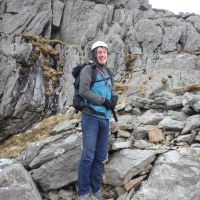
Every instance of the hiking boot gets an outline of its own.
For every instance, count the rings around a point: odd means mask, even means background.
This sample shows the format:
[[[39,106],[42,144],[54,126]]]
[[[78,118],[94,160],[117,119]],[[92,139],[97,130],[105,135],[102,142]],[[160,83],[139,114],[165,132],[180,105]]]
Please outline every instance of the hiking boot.
[[[86,195],[81,195],[79,198],[79,200],[91,200],[90,195],[91,194],[84,194]]]
[[[97,192],[92,194],[91,197],[92,200],[106,200],[103,196],[101,192],[99,191]]]

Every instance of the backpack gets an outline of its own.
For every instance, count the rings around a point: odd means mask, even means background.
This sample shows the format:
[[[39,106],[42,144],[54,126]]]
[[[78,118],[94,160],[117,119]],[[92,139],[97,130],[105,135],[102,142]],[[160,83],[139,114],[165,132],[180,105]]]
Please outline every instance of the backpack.
[[[81,64],[77,64],[72,70],[72,76],[73,76],[75,80],[73,84],[74,86],[74,90],[73,101],[72,106],[76,109],[77,113],[78,111],[82,111],[84,104],[83,98],[79,95],[79,91],[80,77],[80,73],[82,69],[88,65],[90,65],[92,68],[92,75],[90,89],[94,83],[97,82],[96,79],[97,71],[95,69],[96,67],[94,63],[89,62],[87,63]],[[110,78],[111,78],[111,82],[113,82],[113,75],[110,69],[106,68]]]

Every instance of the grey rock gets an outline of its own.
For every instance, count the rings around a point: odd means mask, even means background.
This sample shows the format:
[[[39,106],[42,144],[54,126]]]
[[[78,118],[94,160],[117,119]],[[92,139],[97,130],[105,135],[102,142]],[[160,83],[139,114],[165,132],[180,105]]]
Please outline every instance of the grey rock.
[[[36,9],[32,7],[30,8],[28,8],[23,10],[22,9],[20,13],[16,15],[8,13],[7,13],[3,16],[2,25],[2,29],[4,33],[9,34],[20,33],[24,31],[27,26],[31,21],[34,17],[36,15],[37,9]]]
[[[196,135],[195,139],[196,141],[200,141],[200,132]]]
[[[16,59],[17,63],[27,64],[28,62],[28,58],[30,57],[32,50],[33,47],[31,43],[25,44],[27,43],[21,44],[16,43],[12,44],[5,44],[1,45],[0,49],[8,56],[10,56]]]
[[[30,175],[21,164],[9,159],[1,159],[0,162],[0,171],[1,175],[0,180],[0,199],[3,200],[21,199],[28,200],[42,200],[42,199],[37,188],[32,179]]]
[[[154,128],[154,126],[152,125],[147,125],[145,126],[138,126],[134,132],[134,138],[138,139],[139,140],[143,139],[147,139],[147,134],[150,129]]]
[[[65,138],[65,137],[59,140],[56,138],[55,142],[50,144],[48,144],[48,147],[46,146],[42,148],[38,154],[31,162],[29,166],[33,169],[38,167],[47,162],[56,158],[60,156],[66,152],[68,152],[72,149],[79,145],[78,140],[78,139],[80,140],[77,135],[69,135],[69,136]]]
[[[139,117],[140,122],[147,125],[157,125],[164,117],[162,113],[158,113],[151,110],[146,111],[141,117]]]
[[[104,183],[115,186],[120,186],[129,181],[130,181],[133,176],[137,175],[150,165],[150,164],[155,158],[155,152],[151,150],[138,150],[124,149],[114,154],[113,156],[106,165],[105,170],[105,179]]]
[[[137,140],[134,142],[134,146],[139,149],[149,149],[153,146],[155,145],[145,140]]]
[[[127,105],[124,110],[127,112],[130,112],[132,109],[133,108],[129,105]]]
[[[57,27],[61,26],[60,25],[63,12],[64,7],[64,3],[58,0],[54,0],[56,1],[53,1],[53,20],[52,24]]]
[[[1,19],[6,9],[6,3],[8,3],[4,0],[1,0],[0,9],[0,13]]]
[[[2,31],[7,34],[21,33],[26,30],[26,32],[33,31],[33,33],[38,34],[42,33],[44,27],[47,23],[49,20],[51,16],[47,15],[52,12],[51,11],[51,4],[52,3],[47,0],[40,1],[36,0],[32,1],[31,0],[27,2],[21,1],[20,0],[18,4],[16,4],[16,2],[12,0],[8,4],[7,12],[3,15],[2,26]]]
[[[136,118],[135,116],[129,115],[120,115],[118,118],[118,125],[119,129],[124,130],[130,130],[130,131],[135,129],[139,123],[139,122]]]
[[[200,29],[200,21],[199,23],[200,17],[197,15],[193,15],[189,17],[185,20],[192,23],[197,30],[198,32]]]
[[[200,148],[200,144],[199,143],[195,143],[191,145],[191,148]]]
[[[140,108],[132,108],[131,113],[132,114],[137,116],[141,115],[141,111]]]
[[[181,135],[176,138],[176,141],[179,142],[189,142],[191,140],[192,136],[191,134],[186,134],[188,135]]]
[[[167,130],[179,130],[183,129],[184,126],[184,122],[182,122],[177,120],[173,120],[168,117],[166,117],[158,124],[158,128],[159,128]]]
[[[192,106],[194,110],[198,113],[200,113],[200,100],[197,102]]]
[[[190,131],[200,127],[200,115],[194,115],[188,118],[187,119],[184,127],[181,133],[184,134],[189,133]]]
[[[167,109],[177,109],[182,107],[183,106],[182,103],[183,97],[182,96],[178,96],[166,102]]]
[[[77,168],[81,153],[81,137],[80,132],[76,134],[72,132],[70,133],[65,133],[50,137],[43,141],[36,143],[32,143],[26,151],[21,154],[18,158],[19,161],[24,164],[24,166],[31,168],[31,172],[33,180],[40,185],[43,190],[47,191],[60,188],[76,181],[77,178],[76,175]]]
[[[67,138],[72,135],[76,133],[72,131],[68,131],[70,132],[64,132],[60,134],[50,137],[46,138],[45,140],[39,141],[32,143],[28,144],[28,145],[25,151],[24,151],[18,155],[17,160],[25,166],[26,168],[30,168],[30,164],[31,164],[33,160],[38,160],[38,166],[40,166],[45,160],[49,160],[55,158],[56,156],[56,154],[52,153],[51,148],[50,148],[52,144],[52,148],[58,148],[59,150],[59,145],[61,142],[61,147],[65,140],[69,142]],[[37,158],[37,156],[41,157],[41,155],[44,155],[39,153],[42,151],[44,153],[44,152],[48,154],[48,150],[50,150],[49,152],[48,159],[44,158],[44,161],[41,160]],[[59,144],[55,145],[56,141],[58,141],[57,143]],[[62,151],[59,152],[62,154]],[[65,147],[65,151],[67,147]]]
[[[195,112],[192,108],[188,106],[184,106],[182,109],[183,112],[188,115],[192,115],[196,113]]]
[[[80,44],[83,46],[88,43],[86,42],[89,40],[93,40],[98,30],[98,26],[100,26],[103,22],[107,22],[111,21],[112,14],[112,10],[113,6],[108,6],[109,8],[107,9],[106,5],[100,4],[95,4],[94,2],[86,1],[79,0],[75,2],[71,0],[65,3],[65,11],[63,15],[63,20],[61,28],[62,40],[69,44]],[[92,35],[87,35],[88,31],[89,33],[91,28],[94,31],[91,31]]]
[[[126,105],[125,103],[121,103],[117,105],[115,109],[118,111],[123,110],[125,109]],[[129,104],[129,106],[130,106],[130,105]]]
[[[118,141],[120,142],[117,141],[113,143],[111,149],[112,150],[118,150],[122,149],[131,148],[131,141]]]
[[[187,30],[187,36],[189,37],[187,37],[184,49],[191,51],[193,51],[198,50],[200,43],[199,35],[200,35],[196,29],[194,28],[192,24],[189,24]]]
[[[199,157],[200,151],[198,148],[188,148],[186,149],[182,149],[175,151],[171,151],[164,154],[159,157],[154,166],[149,178],[139,191],[133,196],[132,200],[138,200],[142,198],[144,200],[154,200],[156,199],[173,200],[184,199],[182,200],[198,199],[200,194],[199,191],[199,186],[198,173],[200,169],[199,161]],[[169,182],[166,185],[166,179]],[[162,175],[162,179],[158,178]]]
[[[181,111],[177,110],[179,111],[172,110],[168,110],[170,111],[167,111],[165,116],[167,116],[174,120],[183,121],[183,122],[189,117],[186,113],[185,115],[185,112]]]
[[[1,142],[11,135],[22,132],[43,118],[40,112],[48,113],[49,114],[65,108],[64,104],[66,103],[61,92],[58,92],[58,87],[61,87],[58,74],[56,78],[50,76],[54,81],[50,80],[47,80],[48,72],[51,74],[53,70],[60,70],[58,69],[53,69],[55,66],[51,66],[52,58],[42,53],[35,47],[36,41],[32,43],[25,42],[28,37],[38,41],[39,37],[25,35],[21,35],[12,38],[12,41],[8,41],[1,45],[0,66],[0,72],[1,76],[0,81],[0,94],[1,98],[0,105],[0,119],[4,125],[0,127],[1,131],[0,138]],[[47,48],[46,51],[55,50],[52,46],[46,44],[39,44],[44,47]],[[57,68],[60,67],[58,59],[54,60]],[[46,66],[47,59],[50,64]],[[57,79],[58,79],[56,84],[52,83]],[[39,41],[42,43],[46,40],[40,38],[43,42]],[[49,95],[49,90],[53,92]],[[46,68],[44,71],[44,64]]]
[[[67,190],[61,189],[58,193],[58,198],[62,198],[64,200],[66,199],[67,200],[69,199],[70,200],[72,197],[73,199],[74,193],[72,190]]]
[[[51,20],[52,16],[52,14],[51,10],[46,10],[48,11],[43,11],[36,15],[28,25],[24,31],[26,33],[31,33],[35,35],[40,35],[44,30],[45,25],[47,25],[47,23]]]
[[[161,44],[162,40],[162,31],[161,27],[156,25],[156,22],[151,20],[145,19],[144,20],[140,20],[136,23],[134,28],[135,30],[135,41],[136,39],[137,43],[141,43],[143,49],[143,53],[149,53],[155,50]]]
[[[117,137],[130,138],[131,136],[130,132],[125,130],[119,130],[117,133]]]
[[[164,33],[162,41],[162,45],[161,47],[164,52],[171,52],[176,50],[178,41],[180,40],[181,36],[183,31],[181,30],[184,29],[180,26],[172,26],[170,27],[165,27],[164,29]]]
[[[44,93],[44,86],[42,86],[43,80],[41,74],[41,69],[39,66],[35,70],[34,66],[32,69],[26,68],[27,71],[30,72],[30,76],[26,76],[21,82],[19,81],[20,77],[20,69],[18,65],[14,59],[10,57],[1,56],[0,68],[0,73],[5,75],[0,79],[0,94],[1,98],[0,107],[0,120],[3,120],[4,126],[1,127],[0,141],[2,141],[10,135],[25,130],[33,124],[40,119],[39,112],[44,109],[45,100]],[[15,55],[18,55],[18,50]],[[36,111],[32,108],[37,108]]]
[[[53,144],[47,148],[41,150],[39,155],[35,157],[35,158],[30,165],[30,166],[35,167],[37,166],[37,168],[31,170],[31,173],[34,181],[40,185],[44,191],[47,191],[60,188],[76,181],[77,179],[77,171],[78,163],[80,159],[81,151],[81,139],[80,135],[71,135],[63,140],[57,141],[56,140],[53,146]],[[40,164],[39,168],[38,164]]]
[[[80,120],[74,119],[72,120],[62,122],[57,125],[51,130],[49,134],[52,135],[58,134],[61,133],[74,129],[76,125]]]
[[[199,113],[200,111],[200,95],[196,95],[189,93],[185,93],[183,97],[184,106],[186,106],[193,109],[195,112]]]
[[[143,98],[135,96],[131,96],[131,97],[128,102],[128,104],[134,107],[144,108],[148,108],[146,109],[150,108],[150,106],[153,102],[153,100],[147,98]]]

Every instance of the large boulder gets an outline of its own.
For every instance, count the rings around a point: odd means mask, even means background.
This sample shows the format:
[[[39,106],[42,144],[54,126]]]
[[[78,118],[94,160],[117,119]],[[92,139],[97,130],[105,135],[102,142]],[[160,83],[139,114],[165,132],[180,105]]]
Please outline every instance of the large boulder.
[[[69,185],[77,180],[77,169],[81,154],[81,133],[76,133],[72,131],[66,131],[68,132],[61,133],[57,135],[50,137],[40,142],[32,143],[29,146],[17,159],[28,169],[30,169],[30,172],[34,181],[40,186],[42,190],[47,191],[57,189]]]
[[[151,150],[129,149],[124,149],[120,151],[115,153],[106,165],[105,169],[104,182],[104,183],[115,186],[121,186],[131,180],[134,176],[138,175],[151,165],[155,158],[155,151]]]
[[[31,176],[20,163],[14,161],[9,159],[1,159],[0,162],[0,170],[1,174],[0,179],[0,199],[3,200],[23,199],[24,200],[42,200],[42,199],[38,190],[31,177]]]

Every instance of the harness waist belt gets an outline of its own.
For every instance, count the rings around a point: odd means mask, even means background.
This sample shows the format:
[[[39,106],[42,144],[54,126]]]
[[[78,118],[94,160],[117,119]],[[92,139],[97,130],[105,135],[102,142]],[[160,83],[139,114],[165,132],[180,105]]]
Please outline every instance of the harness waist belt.
[[[95,110],[89,107],[85,107],[84,106],[83,111],[87,113],[101,116],[105,117],[105,114],[102,112],[95,111]]]

